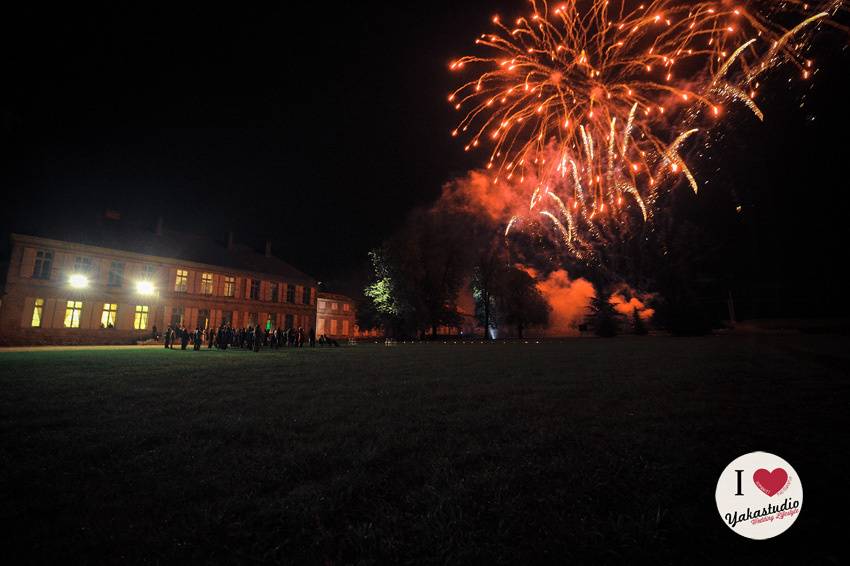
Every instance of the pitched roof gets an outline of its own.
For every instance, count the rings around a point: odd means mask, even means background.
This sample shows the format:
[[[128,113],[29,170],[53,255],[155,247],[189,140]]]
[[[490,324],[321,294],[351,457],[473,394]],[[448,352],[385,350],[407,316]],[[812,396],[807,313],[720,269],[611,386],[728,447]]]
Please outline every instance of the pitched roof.
[[[226,243],[192,234],[181,233],[171,230],[162,230],[162,234],[158,235],[152,231],[135,229],[119,223],[100,223],[81,229],[67,230],[60,234],[46,232],[32,235],[68,242],[165,258],[195,262],[228,269],[266,274],[288,281],[315,283],[315,279],[273,255],[267,256],[246,245],[234,244],[229,250]]]

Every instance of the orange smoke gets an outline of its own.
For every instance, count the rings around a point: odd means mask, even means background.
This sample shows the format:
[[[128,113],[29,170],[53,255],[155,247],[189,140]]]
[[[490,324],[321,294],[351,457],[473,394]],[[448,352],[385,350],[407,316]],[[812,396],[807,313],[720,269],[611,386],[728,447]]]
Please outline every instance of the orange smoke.
[[[471,171],[471,172],[444,185],[440,206],[447,206],[451,209],[465,211],[477,216],[481,215],[498,224],[506,224],[512,216],[528,211],[529,204],[535,187],[535,183],[504,182],[496,183],[483,171]]]
[[[558,270],[551,273],[545,278],[541,278],[535,269],[524,266],[519,266],[536,279],[538,288],[551,307],[550,322],[545,334],[549,336],[569,336],[578,334],[578,326],[584,319],[587,314],[591,299],[596,295],[593,285],[588,281],[581,278],[572,281],[565,270]]]
[[[631,317],[636,309],[640,317],[645,320],[651,319],[655,312],[654,309],[647,307],[645,303],[646,297],[642,300],[638,298],[636,293],[627,286],[623,286],[622,288],[612,294],[609,301],[617,312],[623,315]]]

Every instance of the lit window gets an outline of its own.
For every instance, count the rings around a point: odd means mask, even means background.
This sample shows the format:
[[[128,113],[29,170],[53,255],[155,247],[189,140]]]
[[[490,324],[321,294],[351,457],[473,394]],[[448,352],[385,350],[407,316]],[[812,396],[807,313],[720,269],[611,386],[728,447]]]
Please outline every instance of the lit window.
[[[303,304],[308,305],[311,303],[311,293],[312,289],[308,287],[304,287],[303,300]]]
[[[290,284],[291,285],[287,285],[286,296],[286,301],[289,303],[295,303],[295,286]]]
[[[349,321],[347,320],[343,320],[342,323],[342,335],[347,336],[349,335]]]
[[[202,273],[201,280],[201,294],[212,295],[213,293],[213,273]]]
[[[235,281],[235,277],[230,277],[226,276],[224,279],[223,292],[224,290],[224,296],[229,297],[233,297],[235,294],[235,288],[236,284]]]
[[[112,287],[119,287],[123,285],[124,264],[123,262],[113,261],[111,264],[110,269],[108,275],[108,285]]]
[[[345,312],[349,312],[350,310],[350,306],[348,303],[344,303],[343,306],[343,311]]]
[[[40,250],[36,252],[36,257],[32,277],[38,279],[50,279],[52,266],[53,251]]]
[[[106,328],[112,328],[115,326],[117,315],[117,304],[105,303],[103,309],[101,321],[101,327]]]
[[[317,305],[318,309],[325,309],[326,307],[326,302],[322,300],[319,300]]]
[[[336,335],[337,333],[337,325],[338,321],[335,319],[331,319],[330,322],[330,334],[332,335]]]
[[[35,300],[32,318],[31,327],[41,327],[43,314],[44,302],[44,298],[36,298]]]
[[[188,288],[188,271],[186,270],[179,269],[176,271],[175,288],[175,292],[186,292]]]
[[[80,318],[83,304],[82,301],[78,301],[68,300],[66,306],[66,310],[64,322],[65,328],[80,328]]]
[[[331,305],[331,309],[334,310],[338,310],[338,303],[334,302],[332,302]]]
[[[145,305],[139,305],[135,307],[134,322],[134,329],[139,330],[145,330],[147,327],[149,311],[149,306]]]

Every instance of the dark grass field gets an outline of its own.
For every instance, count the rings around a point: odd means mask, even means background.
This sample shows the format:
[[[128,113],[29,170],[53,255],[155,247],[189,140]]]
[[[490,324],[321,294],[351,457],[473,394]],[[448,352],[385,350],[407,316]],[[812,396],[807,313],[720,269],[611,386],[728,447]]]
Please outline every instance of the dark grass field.
[[[850,350],[846,336],[728,336],[693,339],[653,338],[585,339],[539,344],[431,344],[246,352],[239,351],[91,350],[0,353],[0,411],[3,555],[5,563],[345,563],[512,564],[553,563],[704,563],[719,560],[736,564],[846,564],[850,446]],[[719,473],[735,457],[758,449],[776,453],[796,467],[805,491],[804,508],[793,528],[774,540],[756,542],[738,537],[725,526],[715,508],[714,491]]]

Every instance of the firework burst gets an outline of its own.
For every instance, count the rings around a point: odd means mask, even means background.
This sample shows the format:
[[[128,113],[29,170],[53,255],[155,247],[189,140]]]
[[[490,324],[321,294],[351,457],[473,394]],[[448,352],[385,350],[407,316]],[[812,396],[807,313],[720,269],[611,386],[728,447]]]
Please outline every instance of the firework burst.
[[[810,79],[817,69],[806,53],[814,33],[824,25],[839,27],[833,16],[846,9],[845,0],[734,2],[723,0],[708,2],[605,0],[576,0],[555,4],[531,0],[531,14],[509,23],[494,15],[495,30],[474,40],[484,54],[460,57],[449,65],[457,73],[473,66],[479,73],[451,94],[448,100],[465,115],[451,135],[466,138],[466,151],[485,150],[492,182],[510,187],[527,183],[536,183],[527,212],[519,211],[508,223],[505,235],[531,214],[550,222],[574,259],[598,262],[600,248],[653,218],[659,193],[684,178],[695,193],[700,186],[681,154],[689,139],[720,122],[731,104],[742,104],[760,120],[764,117],[757,103],[762,75],[782,64],[793,65],[801,81]]]

